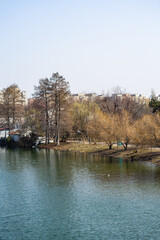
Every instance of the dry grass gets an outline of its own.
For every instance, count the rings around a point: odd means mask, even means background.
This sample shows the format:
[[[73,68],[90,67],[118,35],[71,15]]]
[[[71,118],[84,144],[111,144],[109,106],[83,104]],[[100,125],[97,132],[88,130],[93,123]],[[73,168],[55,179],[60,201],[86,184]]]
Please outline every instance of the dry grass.
[[[60,146],[55,146],[54,144],[42,145],[38,146],[41,148],[48,148],[56,150],[66,150],[78,152],[96,152],[100,151],[105,150],[108,148],[107,145],[87,144],[89,143],[71,143],[67,142],[65,143],[61,143]]]

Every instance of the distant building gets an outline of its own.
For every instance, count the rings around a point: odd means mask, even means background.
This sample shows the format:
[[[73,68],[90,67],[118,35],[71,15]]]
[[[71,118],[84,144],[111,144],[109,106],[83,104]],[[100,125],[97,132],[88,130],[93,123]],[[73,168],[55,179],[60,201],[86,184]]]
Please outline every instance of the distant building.
[[[27,105],[27,100],[26,91],[22,91],[21,94],[21,98],[23,105]]]
[[[76,101],[87,100],[91,100],[91,101],[95,99],[97,96],[97,94],[95,93],[85,93],[87,94],[83,93],[75,93],[77,94],[72,94],[73,99]]]
[[[36,98],[28,98],[28,105],[29,107],[32,106],[32,105],[34,102]]]
[[[3,102],[3,92],[4,91],[0,90],[0,102]]]
[[[0,139],[5,138],[7,138],[9,135],[9,130],[10,132],[9,128],[0,128]]]
[[[150,97],[150,101],[152,99],[158,100],[156,101],[160,101],[160,95],[151,95]]]
[[[132,99],[138,103],[146,104],[147,106],[148,102],[149,104],[150,98],[145,96],[141,94],[131,94],[127,93],[123,94],[119,93],[117,94],[113,94],[110,96],[108,97],[113,98],[117,98],[117,97],[121,99],[121,100],[125,98],[129,98]],[[85,93],[87,94],[81,93],[75,93],[77,94],[72,94],[73,99],[76,101],[87,100],[92,100],[90,101],[97,99],[95,98],[101,99],[107,96],[104,94],[98,95],[95,93]],[[157,99],[160,99],[160,95],[158,96],[159,98]]]
[[[113,98],[117,97],[121,99],[128,98],[129,98],[135,101],[135,102],[148,105],[150,100],[151,99],[141,94],[132,94],[126,93],[124,94],[112,94],[111,98],[112,96]]]

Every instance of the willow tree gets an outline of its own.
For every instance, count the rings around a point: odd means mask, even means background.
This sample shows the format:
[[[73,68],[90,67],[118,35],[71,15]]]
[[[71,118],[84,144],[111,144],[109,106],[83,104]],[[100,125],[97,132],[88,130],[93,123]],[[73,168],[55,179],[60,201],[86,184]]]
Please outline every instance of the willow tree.
[[[55,137],[55,141],[56,145],[59,145],[60,138],[61,122],[61,116],[62,111],[64,111],[67,104],[67,101],[69,97],[70,93],[69,87],[69,83],[67,81],[66,82],[64,77],[59,75],[58,71],[57,73],[53,73],[52,77],[50,79],[50,86],[52,103],[53,109],[54,123]]]
[[[159,147],[160,145],[160,116],[159,114],[153,115],[148,115],[150,114],[146,115],[145,115],[135,123],[135,129],[136,133],[135,136],[135,140],[134,140],[136,145],[141,146],[146,146],[150,147],[155,146]]]
[[[133,141],[134,137],[134,133],[135,133],[133,121],[131,114],[126,111],[121,111],[123,112],[119,115],[117,115],[117,134],[119,142],[121,142],[121,143],[124,148],[124,150],[127,150],[128,146],[131,141]]]
[[[116,142],[117,138],[117,116],[115,115],[110,115],[102,112],[101,110],[97,109],[93,115],[87,126],[90,137],[90,138],[94,140],[94,142],[97,141],[104,142],[108,145],[109,149],[112,149],[114,143]]]
[[[96,103],[94,102],[92,102],[84,100],[80,102],[73,102],[72,110],[73,128],[74,131],[76,135],[76,137],[81,136],[81,138],[86,139],[86,137],[89,141],[90,143],[90,132],[88,126],[89,123],[92,119],[95,112],[98,107]]]

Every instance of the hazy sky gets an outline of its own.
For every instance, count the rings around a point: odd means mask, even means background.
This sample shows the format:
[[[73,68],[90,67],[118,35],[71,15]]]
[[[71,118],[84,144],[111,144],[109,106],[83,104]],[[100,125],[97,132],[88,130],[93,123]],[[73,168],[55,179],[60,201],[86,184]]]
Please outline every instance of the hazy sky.
[[[17,83],[22,90],[26,90],[29,96],[34,90],[33,86],[38,84],[38,79],[51,76],[53,72],[58,72],[62,75],[69,81],[72,93],[81,92],[106,92],[114,87],[119,85],[128,92],[133,93],[141,93],[150,96],[151,88],[155,89],[156,94],[160,93],[160,0],[154,0],[89,0],[0,0],[0,88],[6,87],[12,83]]]

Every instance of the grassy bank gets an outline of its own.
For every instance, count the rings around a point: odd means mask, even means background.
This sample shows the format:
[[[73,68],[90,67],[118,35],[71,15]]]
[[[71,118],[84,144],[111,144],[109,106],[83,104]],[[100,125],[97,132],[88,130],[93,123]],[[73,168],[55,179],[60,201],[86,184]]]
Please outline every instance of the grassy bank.
[[[58,150],[68,151],[93,153],[98,154],[120,158],[127,159],[135,160],[148,161],[155,163],[160,164],[160,148],[137,148],[135,153],[135,148],[131,147],[129,147],[127,151],[124,150],[122,146],[114,146],[113,149],[110,150],[107,145],[103,144],[92,144],[84,143],[76,142],[78,143],[72,142],[67,142],[65,143],[61,143],[60,146],[55,146],[55,144],[40,145],[39,148],[44,148]]]

